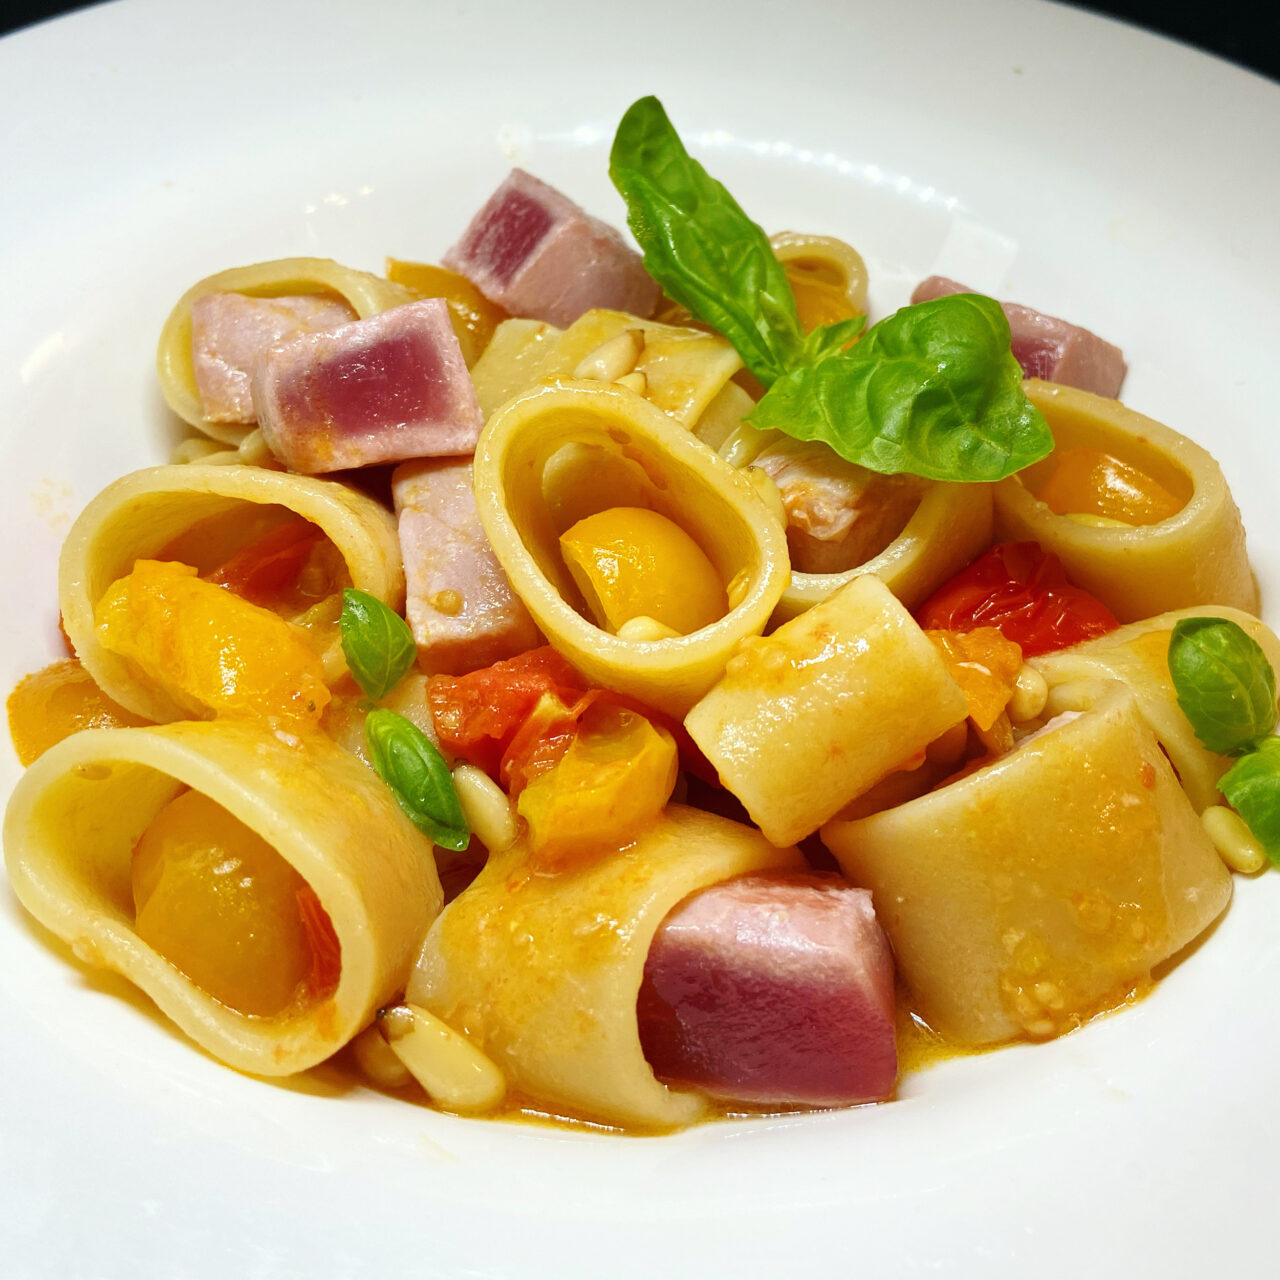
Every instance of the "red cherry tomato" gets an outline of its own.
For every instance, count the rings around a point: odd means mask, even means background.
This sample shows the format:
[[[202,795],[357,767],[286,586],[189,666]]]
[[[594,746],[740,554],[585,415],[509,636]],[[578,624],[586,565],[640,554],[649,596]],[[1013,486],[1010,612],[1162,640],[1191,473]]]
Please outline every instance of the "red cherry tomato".
[[[996,545],[938,589],[916,613],[923,628],[968,631],[983,626],[995,626],[1008,639],[1018,644],[1026,657],[1066,648],[1113,631],[1120,625],[1107,607],[1087,592],[1069,583],[1058,558],[1031,541]]]

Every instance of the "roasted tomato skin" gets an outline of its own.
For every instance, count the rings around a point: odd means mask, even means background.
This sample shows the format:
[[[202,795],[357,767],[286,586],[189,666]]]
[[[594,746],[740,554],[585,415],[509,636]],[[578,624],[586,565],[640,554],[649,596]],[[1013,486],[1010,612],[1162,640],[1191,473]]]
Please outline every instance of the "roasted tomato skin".
[[[1120,624],[1107,607],[1093,596],[1069,582],[1058,558],[1033,542],[997,544],[937,590],[917,611],[917,619],[923,628],[964,632],[985,626],[996,627],[1006,638],[1020,645],[1024,658],[1063,649],[1114,631]]]

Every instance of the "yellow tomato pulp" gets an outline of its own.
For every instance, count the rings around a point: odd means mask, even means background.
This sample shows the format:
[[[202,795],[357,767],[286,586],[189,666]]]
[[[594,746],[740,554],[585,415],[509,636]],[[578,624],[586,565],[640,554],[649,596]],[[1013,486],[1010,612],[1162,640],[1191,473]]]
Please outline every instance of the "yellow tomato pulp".
[[[1116,457],[1091,448],[1071,448],[1057,455],[1054,470],[1036,496],[1057,514],[1089,517],[1093,520],[1130,526],[1150,525],[1168,519],[1179,511],[1182,505],[1167,489],[1151,476]]]
[[[616,633],[627,621],[647,616],[680,634],[689,634],[716,621],[728,611],[725,587],[714,565],[690,535],[669,518],[651,510],[633,507],[613,507],[580,520],[559,538],[564,561],[598,624]]]
[[[274,717],[294,727],[315,726],[330,698],[320,659],[301,637],[305,633],[268,610],[244,600],[222,587],[198,578],[194,568],[180,563],[138,560],[130,574],[112,584],[96,609],[98,639],[104,648],[130,660],[190,714]]]
[[[76,659],[70,659],[55,663],[24,678],[11,693],[7,705],[10,733],[17,755],[24,766],[29,765],[52,746],[78,731],[91,728],[138,726],[148,722],[118,705],[101,690]]]
[[[307,897],[312,893],[301,876],[268,843],[207,796],[189,790],[161,809],[133,849],[132,882],[138,935],[190,979],[221,1002],[245,1015],[276,1015],[293,1003],[317,970],[316,909],[330,935],[320,944],[337,947],[326,915]]]

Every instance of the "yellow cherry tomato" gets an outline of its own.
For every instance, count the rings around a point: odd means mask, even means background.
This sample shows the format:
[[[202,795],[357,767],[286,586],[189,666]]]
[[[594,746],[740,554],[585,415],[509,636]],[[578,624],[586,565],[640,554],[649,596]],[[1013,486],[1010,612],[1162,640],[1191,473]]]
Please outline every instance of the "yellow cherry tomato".
[[[1098,517],[1130,526],[1150,525],[1167,519],[1179,511],[1182,505],[1167,489],[1151,476],[1118,458],[1095,449],[1081,447],[1064,450],[1056,456],[1056,467],[1037,495],[1056,514]]]
[[[77,659],[69,659],[51,665],[26,677],[15,687],[7,702],[10,733],[17,755],[24,766],[30,764],[52,746],[75,732],[89,728],[139,726],[148,722],[118,705],[102,691]]]
[[[559,538],[564,561],[599,625],[615,633],[633,618],[649,618],[683,636],[715,622],[729,610],[724,583],[708,557],[688,533],[667,517],[643,508],[614,507],[580,520]]]
[[[447,301],[451,322],[469,368],[477,360],[487,346],[498,324],[508,316],[505,310],[485,297],[466,277],[439,266],[388,258],[385,269],[388,279],[412,289],[424,298],[442,297]]]
[[[268,1016],[279,1013],[293,1002],[312,968],[313,954],[298,898],[308,890],[304,879],[268,843],[207,796],[189,790],[161,809],[141,837],[133,852],[132,879],[137,935],[210,995],[241,1013]]]
[[[662,812],[674,788],[678,772],[677,751],[672,735],[633,710],[604,702],[586,710],[573,741],[556,765],[529,783],[520,793],[516,810],[528,822],[532,861],[553,867],[613,851],[631,842]]]
[[[320,659],[304,640],[299,629],[268,610],[243,600],[227,589],[196,577],[196,568],[174,562],[138,560],[130,574],[112,584],[96,608],[96,631],[102,647],[131,661],[191,715],[207,717],[218,715],[278,719],[292,727],[314,727],[330,698]]]
[[[929,630],[925,632],[944,659],[952,676],[965,695],[968,705],[968,715],[982,732],[990,731],[1004,711],[1014,691],[1022,664],[1022,651],[1018,644],[1006,638],[997,628],[987,626],[964,632],[945,630]]]

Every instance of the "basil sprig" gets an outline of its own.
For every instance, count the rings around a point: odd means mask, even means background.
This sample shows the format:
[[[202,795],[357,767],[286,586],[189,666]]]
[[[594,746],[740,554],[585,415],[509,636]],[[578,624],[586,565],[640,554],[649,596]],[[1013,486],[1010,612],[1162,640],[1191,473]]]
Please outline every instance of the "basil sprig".
[[[373,767],[393,793],[401,808],[420,830],[439,846],[454,851],[465,851],[470,839],[470,829],[460,804],[448,765],[430,740],[408,719],[388,709],[378,708],[369,712],[365,722],[365,737]]]
[[[802,333],[790,284],[762,229],[747,216],[728,191],[689,155],[657,98],[647,96],[632,105],[621,120],[610,155],[610,175],[628,206],[628,221],[644,254],[645,266],[669,295],[728,338],[767,391],[748,420],[759,428],[774,428],[799,439],[824,441],[842,458],[882,473],[908,472],[937,480],[984,482],[1000,479],[1049,454],[1054,444],[1047,423],[1023,393],[1021,371],[1010,351],[1008,323],[997,303],[977,295],[954,295],[902,310],[873,327],[854,347],[844,350],[864,324],[861,317]]]
[[[352,587],[343,591],[343,604],[339,622],[341,646],[352,674],[367,697],[374,700],[384,697],[400,681],[416,659],[416,645],[411,631],[405,620],[374,596]]]
[[[774,428],[803,440],[822,440],[847,460],[883,473],[909,473],[936,480],[998,481],[1045,456],[1054,446],[1046,421],[1022,391],[1022,371],[1010,350],[1010,327],[1000,304],[980,294],[956,294],[906,308],[875,324],[848,353],[794,370],[772,386],[748,419],[760,429]]]
[[[734,344],[748,368],[767,387],[794,365],[806,343],[790,283],[762,228],[748,217],[729,192],[688,153],[657,98],[650,96],[633,103],[619,124],[610,155],[610,177],[628,205],[628,223],[642,249],[647,270],[669,296],[725,335]]]
[[[1280,866],[1280,739],[1272,735],[1277,723],[1276,676],[1261,647],[1235,623],[1222,618],[1202,617],[1179,620],[1172,631],[1168,652],[1168,664],[1178,702],[1198,738],[1212,751],[1239,757],[1219,782],[1221,793],[1238,812],[1274,863]]]

